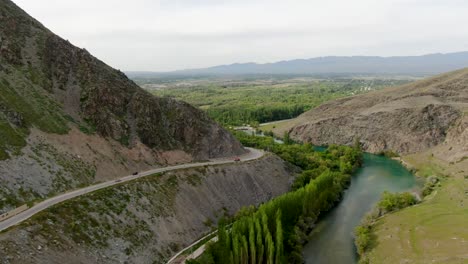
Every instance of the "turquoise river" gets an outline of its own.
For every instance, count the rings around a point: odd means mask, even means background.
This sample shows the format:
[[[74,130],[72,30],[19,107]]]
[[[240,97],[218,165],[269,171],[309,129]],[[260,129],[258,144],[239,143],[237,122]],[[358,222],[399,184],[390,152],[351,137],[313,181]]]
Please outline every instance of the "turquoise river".
[[[304,256],[307,264],[350,264],[357,263],[357,256],[353,241],[353,231],[367,212],[369,212],[379,199],[383,191],[399,192],[412,190],[416,185],[416,179],[411,173],[398,162],[385,157],[365,153],[364,156],[364,162],[362,167],[353,175],[351,184],[349,188],[345,193],[342,201],[333,210],[328,213],[318,222],[311,235],[310,241],[304,248]]]

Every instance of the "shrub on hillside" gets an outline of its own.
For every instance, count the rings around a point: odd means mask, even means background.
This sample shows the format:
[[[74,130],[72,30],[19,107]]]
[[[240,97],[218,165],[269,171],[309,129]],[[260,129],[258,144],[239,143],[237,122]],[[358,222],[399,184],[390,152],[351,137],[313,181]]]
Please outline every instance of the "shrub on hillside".
[[[390,212],[402,209],[403,208],[413,205],[417,203],[417,200],[414,195],[408,192],[400,193],[391,193],[386,191],[382,195],[382,197],[379,203],[378,202],[378,207],[380,211],[380,215]]]
[[[385,191],[382,195],[381,199],[372,211],[365,216],[360,225],[355,228],[355,243],[360,259],[359,263],[368,263],[367,257],[365,253],[371,249],[373,244],[375,240],[375,236],[373,233],[373,226],[378,218],[383,215],[387,213],[399,210],[417,203],[416,197],[412,194],[408,192],[400,193],[392,193]]]

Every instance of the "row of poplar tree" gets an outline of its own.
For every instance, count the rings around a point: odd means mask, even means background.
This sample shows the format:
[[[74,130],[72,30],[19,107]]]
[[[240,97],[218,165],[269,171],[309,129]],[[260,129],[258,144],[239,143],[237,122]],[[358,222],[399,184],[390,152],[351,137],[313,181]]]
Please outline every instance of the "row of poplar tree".
[[[320,214],[329,210],[340,200],[343,192],[348,186],[353,169],[361,165],[362,153],[357,143],[354,147],[340,146],[332,146],[317,152],[312,146],[293,143],[287,144],[276,144],[272,138],[251,136],[241,133],[235,133],[238,139],[245,145],[269,150],[286,160],[302,168],[303,172],[296,180],[291,191],[275,198],[261,205],[257,209],[253,207],[244,208],[237,215],[232,225],[226,226],[224,221],[220,221],[218,228],[218,241],[210,245],[205,252],[205,257],[196,261],[188,262],[207,264],[217,263],[230,264],[269,264],[292,263],[303,263],[302,252],[302,246],[307,240],[307,235]]]
[[[236,220],[230,228],[221,223],[218,230],[218,242],[211,246],[209,250],[212,255],[214,263],[241,264],[303,263],[301,253],[307,227],[317,220],[319,214],[330,209],[340,198],[342,192],[346,187],[349,180],[349,175],[328,171],[298,190],[280,196],[262,205],[253,213],[243,216]]]

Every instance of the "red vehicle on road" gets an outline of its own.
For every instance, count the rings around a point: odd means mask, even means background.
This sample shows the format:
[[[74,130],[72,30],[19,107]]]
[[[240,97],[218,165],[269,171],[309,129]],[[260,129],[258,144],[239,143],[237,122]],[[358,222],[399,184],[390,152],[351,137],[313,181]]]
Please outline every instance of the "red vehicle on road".
[[[240,158],[238,157],[237,157],[233,160],[236,162],[240,162]]]

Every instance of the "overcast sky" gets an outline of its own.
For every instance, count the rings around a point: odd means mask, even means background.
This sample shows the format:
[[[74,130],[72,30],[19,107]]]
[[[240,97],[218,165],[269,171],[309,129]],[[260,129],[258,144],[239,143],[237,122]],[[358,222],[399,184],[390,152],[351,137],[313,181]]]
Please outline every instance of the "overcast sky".
[[[271,0],[135,0],[128,1],[112,0],[13,0],[22,8],[54,32],[78,46],[85,48],[99,58],[114,67],[123,70],[167,71],[171,70],[202,67],[239,62],[265,62],[332,55],[418,55],[430,53],[468,50],[468,1],[464,0]]]

